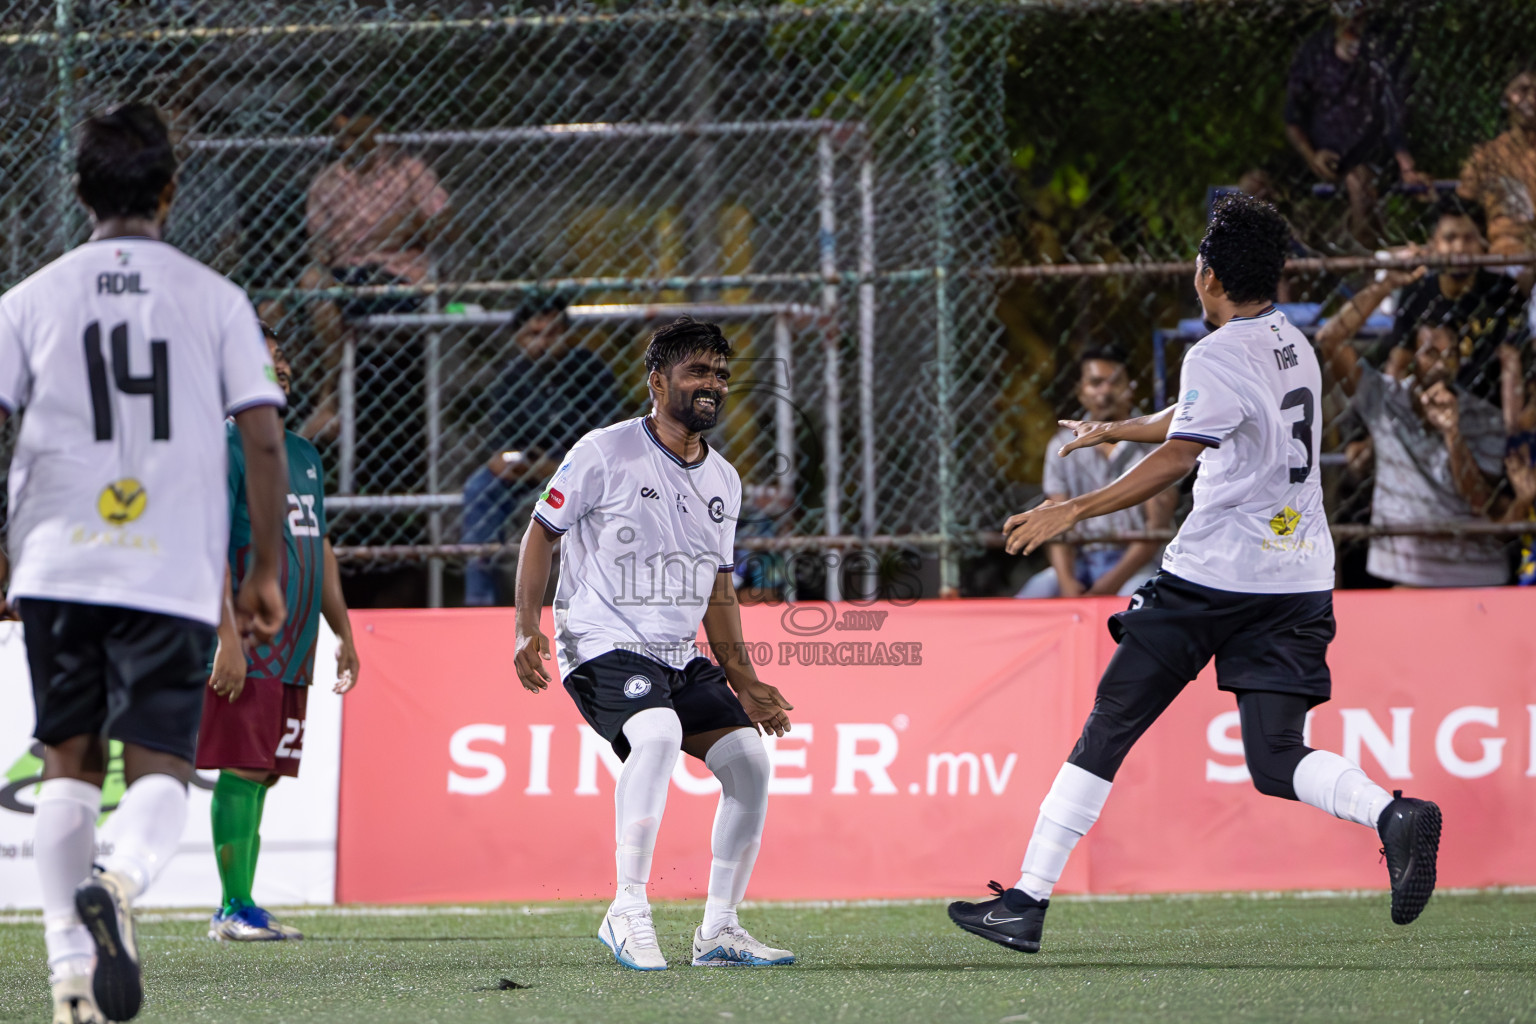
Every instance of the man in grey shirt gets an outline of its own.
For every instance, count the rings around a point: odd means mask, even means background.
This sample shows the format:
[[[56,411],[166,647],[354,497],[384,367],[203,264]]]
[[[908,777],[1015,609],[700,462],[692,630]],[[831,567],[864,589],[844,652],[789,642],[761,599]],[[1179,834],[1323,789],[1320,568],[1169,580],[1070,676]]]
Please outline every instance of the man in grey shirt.
[[[1455,383],[1460,364],[1460,340],[1451,325],[1423,324],[1416,331],[1411,375],[1401,380],[1365,364],[1340,331],[1325,327],[1317,337],[1324,358],[1372,435],[1376,464],[1371,523],[1377,525],[1435,521],[1485,521],[1496,496],[1506,443],[1500,410]],[[1406,587],[1497,586],[1509,582],[1509,566],[1500,540],[1489,537],[1392,536],[1371,539],[1366,570],[1381,579]],[[1393,271],[1388,280],[1406,284],[1414,275]]]
[[[1129,595],[1157,569],[1160,545],[1152,541],[1123,544],[1089,542],[1076,549],[1064,543],[1046,547],[1051,567],[1032,576],[1016,596],[1023,598]],[[1065,427],[1054,436],[1045,456],[1042,482],[1046,498],[1058,502],[1102,488],[1125,473],[1157,446],[1130,442],[1079,449],[1063,457],[1056,453],[1075,435]],[[1091,348],[1080,357],[1077,396],[1089,420],[1112,421],[1130,417],[1134,390],[1123,355],[1112,348]],[[1079,524],[1074,533],[1087,538],[1168,526],[1176,493],[1171,490],[1145,503]]]

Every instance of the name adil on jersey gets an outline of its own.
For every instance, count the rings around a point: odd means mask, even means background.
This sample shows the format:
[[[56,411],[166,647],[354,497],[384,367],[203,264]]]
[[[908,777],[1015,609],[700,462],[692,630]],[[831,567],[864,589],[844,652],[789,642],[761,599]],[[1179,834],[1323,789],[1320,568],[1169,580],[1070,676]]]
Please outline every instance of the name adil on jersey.
[[[149,294],[149,290],[142,285],[140,273],[104,272],[97,275],[96,284],[97,294],[121,295],[126,294]]]

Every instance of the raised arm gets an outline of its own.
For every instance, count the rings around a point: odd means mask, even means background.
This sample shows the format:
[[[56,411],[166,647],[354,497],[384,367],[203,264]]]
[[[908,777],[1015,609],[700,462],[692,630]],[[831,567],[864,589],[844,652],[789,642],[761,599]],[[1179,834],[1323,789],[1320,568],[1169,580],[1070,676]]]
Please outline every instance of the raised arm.
[[[722,570],[717,573],[710,600],[703,618],[703,626],[712,652],[751,721],[764,732],[782,736],[792,728],[786,712],[794,709],[776,688],[759,680],[746,652],[740,616],[739,603],[730,571]]]
[[[1066,531],[1080,521],[1123,509],[1146,501],[1185,477],[1193,469],[1206,446],[1198,442],[1176,438],[1164,442],[1160,447],[1118,479],[1107,486],[1058,504],[1046,502],[1032,510],[1012,516],[1004,523],[1008,554],[1030,554],[1042,544]]]
[[[1064,456],[1072,451],[1101,444],[1125,441],[1159,444],[1166,440],[1169,426],[1177,406],[1171,406],[1161,411],[1145,416],[1119,421],[1091,421],[1059,420],[1059,425],[1072,430],[1075,436],[1059,450],[1058,455]]]
[[[1383,280],[1370,284],[1351,297],[1340,311],[1318,330],[1316,340],[1319,350],[1332,375],[1351,396],[1357,387],[1362,368],[1357,353],[1349,343],[1372,314],[1393,291],[1423,277],[1427,269],[1421,267],[1414,271],[1389,271]]]

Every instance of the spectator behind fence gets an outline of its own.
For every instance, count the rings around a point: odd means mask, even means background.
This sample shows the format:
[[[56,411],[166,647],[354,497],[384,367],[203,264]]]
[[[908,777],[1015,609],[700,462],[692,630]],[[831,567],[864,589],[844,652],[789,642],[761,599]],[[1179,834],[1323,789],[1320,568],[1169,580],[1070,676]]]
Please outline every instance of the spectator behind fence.
[[[1502,406],[1507,438],[1505,468],[1511,491],[1510,503],[1501,516],[1503,522],[1536,521],[1536,388],[1525,378],[1520,352],[1508,345],[1500,349]],[[1536,535],[1527,533],[1519,538],[1519,555],[1516,583],[1522,586],[1536,585]]]
[[[487,427],[499,448],[486,465],[469,477],[464,489],[462,540],[468,544],[496,543],[504,538],[506,527],[522,503],[532,498],[557,469],[567,450],[588,432],[612,423],[620,416],[622,400],[614,374],[598,354],[575,343],[562,296],[545,296],[525,302],[515,321],[515,350],[492,386]],[[497,604],[497,574],[492,559],[470,561],[466,569],[465,605],[484,606]]]
[[[1500,255],[1528,252],[1536,248],[1536,135],[1536,68],[1520,70],[1506,87],[1502,103],[1508,112],[1509,128],[1499,136],[1475,148],[1462,170],[1457,192],[1464,198],[1477,201],[1487,210],[1489,250]]]
[[[314,266],[305,272],[302,283],[305,288],[417,285],[428,277],[430,266],[425,246],[445,231],[450,198],[428,165],[392,145],[378,142],[376,118],[356,101],[346,104],[332,121],[339,158],[324,168],[310,184],[306,204],[306,224]],[[412,311],[419,306],[419,298],[357,298],[341,304],[326,300],[313,305],[313,323],[326,369],[314,413],[300,432],[309,437],[333,434],[336,428],[335,376],[348,319],[375,314]]]
[[[1371,247],[1375,244],[1376,180],[1389,160],[1395,159],[1403,184],[1427,188],[1434,182],[1417,170],[1406,143],[1403,96],[1386,39],[1369,21],[1363,0],[1335,0],[1333,22],[1305,39],[1297,50],[1289,73],[1284,117],[1288,139],[1321,182],[1342,182],[1349,198],[1348,231],[1358,242]]]
[[[1462,348],[1454,331],[1446,325],[1419,324],[1415,336],[1417,346],[1408,375],[1403,380],[1368,365],[1330,321],[1317,338],[1332,375],[1353,399],[1351,408],[1363,420],[1373,439],[1376,466],[1371,517],[1373,527],[1412,523],[1457,523],[1484,520],[1493,501],[1506,446],[1500,409],[1456,383]],[[1486,537],[1389,536],[1371,539],[1366,570],[1381,579],[1406,587],[1483,586],[1500,585],[1508,582],[1508,566],[1500,540]]]
[[[1319,344],[1342,343],[1351,339],[1379,305],[1396,289],[1403,288],[1389,339],[1388,374],[1400,380],[1411,372],[1421,326],[1446,326],[1457,339],[1459,366],[1456,383],[1482,399],[1496,401],[1500,385],[1499,346],[1522,344],[1526,336],[1526,298],[1512,278],[1480,268],[1455,266],[1437,270],[1393,271],[1359,291],[1318,333]],[[1449,195],[1441,199],[1429,217],[1426,251],[1434,255],[1481,255],[1488,250],[1483,234],[1483,213],[1477,205]]]
[[[1076,549],[1064,543],[1047,546],[1051,567],[1032,576],[1016,596],[1022,599],[1130,594],[1157,569],[1158,542],[1137,541],[1128,544],[1086,543]],[[1078,449],[1063,457],[1056,453],[1075,435],[1069,426],[1056,433],[1046,451],[1042,481],[1046,499],[1057,503],[1102,488],[1125,473],[1155,449],[1155,445],[1128,442]],[[1134,382],[1130,379],[1124,355],[1111,348],[1091,348],[1080,357],[1077,395],[1087,420],[1121,421],[1132,414]],[[1079,524],[1076,533],[1086,538],[1169,526],[1175,493],[1171,490],[1143,504]]]

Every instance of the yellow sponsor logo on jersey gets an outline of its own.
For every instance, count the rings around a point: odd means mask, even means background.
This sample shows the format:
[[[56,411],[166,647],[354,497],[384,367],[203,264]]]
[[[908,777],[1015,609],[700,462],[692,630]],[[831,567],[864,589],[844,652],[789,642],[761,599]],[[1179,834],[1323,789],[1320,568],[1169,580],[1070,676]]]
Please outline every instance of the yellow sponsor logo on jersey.
[[[1288,536],[1294,533],[1300,521],[1300,514],[1291,507],[1287,506],[1270,520],[1269,525],[1272,531],[1278,536]]]
[[[107,523],[119,526],[135,521],[143,514],[147,504],[147,494],[142,484],[134,478],[124,478],[108,484],[98,497],[98,512]]]

